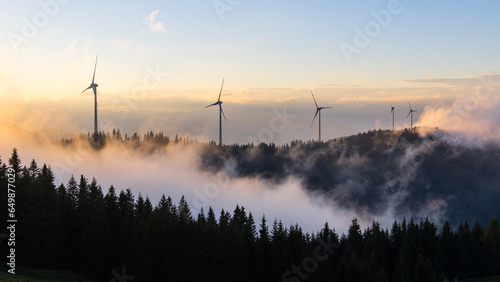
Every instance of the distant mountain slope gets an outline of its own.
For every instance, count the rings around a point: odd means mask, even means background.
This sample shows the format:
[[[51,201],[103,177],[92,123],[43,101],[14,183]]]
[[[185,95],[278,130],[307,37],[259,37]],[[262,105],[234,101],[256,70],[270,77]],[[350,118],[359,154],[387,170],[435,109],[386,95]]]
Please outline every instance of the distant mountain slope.
[[[443,137],[443,132],[436,130],[425,135],[405,130],[395,132],[377,130],[328,141],[324,143],[295,141],[280,147],[271,144],[223,146],[206,146],[202,155],[200,167],[204,170],[218,171],[225,170],[234,177],[259,177],[274,182],[283,182],[289,175],[301,179],[305,188],[312,193],[323,193],[326,198],[346,208],[377,215],[381,215],[388,212],[408,216],[429,216],[435,219],[448,219],[453,223],[467,220],[470,222],[478,218],[484,225],[493,215],[500,216],[500,145],[490,144],[474,148],[449,143]]]
[[[468,141],[453,133],[435,129],[420,129],[413,132],[408,130],[390,131],[377,130],[323,142],[297,140],[285,145],[266,144],[226,145],[220,147],[214,143],[204,144],[185,138],[171,139],[162,133],[149,132],[143,135],[121,136],[119,131],[99,135],[100,140],[96,149],[115,144],[121,144],[141,154],[156,154],[172,144],[195,145],[192,149],[199,153],[199,169],[215,173],[224,171],[233,178],[257,178],[274,183],[283,183],[291,177],[299,180],[307,191],[344,208],[356,211],[358,215],[390,216],[390,218],[428,217],[437,223],[447,218],[454,226],[463,221],[473,222],[476,218],[485,226],[493,216],[500,217],[500,142],[476,142],[469,146]],[[92,142],[90,135],[83,134],[76,137],[81,140]],[[62,143],[74,147],[71,140]]]

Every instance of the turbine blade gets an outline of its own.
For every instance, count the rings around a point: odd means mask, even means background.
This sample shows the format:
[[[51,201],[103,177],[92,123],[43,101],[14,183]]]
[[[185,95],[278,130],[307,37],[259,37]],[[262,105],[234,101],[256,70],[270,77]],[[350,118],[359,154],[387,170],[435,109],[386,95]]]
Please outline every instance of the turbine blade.
[[[220,100],[222,91],[225,78],[224,77],[222,83],[219,96],[218,101],[219,103]]]
[[[408,117],[412,112],[410,111],[406,117],[407,119]]]
[[[394,108],[392,108],[390,113],[390,117],[394,112]]]
[[[216,102],[214,103],[209,105],[204,108],[207,108],[218,104],[218,102]]]
[[[225,121],[227,122],[227,120],[224,113],[222,109],[222,107],[219,103],[220,110],[223,116]]]
[[[86,88],[86,89],[81,92],[82,93],[83,93],[89,89],[93,87],[92,86],[91,84],[90,86]]]
[[[311,94],[315,103],[315,104],[318,109],[318,105],[316,101],[312,91],[311,90]]]
[[[94,84],[95,75],[97,62],[98,56],[97,54],[96,58],[94,71],[93,75],[92,84]]]
[[[333,107],[331,107],[321,107],[321,109],[329,109]]]
[[[412,110],[410,102],[409,101],[409,106],[410,110]]]
[[[317,110],[314,116],[311,124],[310,126],[311,128],[317,115],[320,110],[321,109],[317,109]]]

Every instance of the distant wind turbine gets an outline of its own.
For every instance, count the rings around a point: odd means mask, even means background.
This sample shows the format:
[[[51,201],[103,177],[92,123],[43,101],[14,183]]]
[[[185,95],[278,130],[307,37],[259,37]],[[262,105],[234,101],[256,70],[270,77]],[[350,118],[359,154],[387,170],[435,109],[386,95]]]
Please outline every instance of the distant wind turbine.
[[[317,109],[313,119],[310,127],[312,127],[313,124],[315,119],[319,112],[319,142],[321,142],[321,110],[326,109],[332,108],[330,107],[319,107],[316,101],[312,91],[311,90],[311,94],[315,103]]]
[[[217,105],[219,106],[219,146],[222,146],[222,115],[227,123],[227,120],[224,113],[222,109],[222,103],[224,103],[220,100],[223,87],[224,81],[225,78],[223,78],[218,100],[216,102],[205,107],[206,108]]]
[[[96,137],[97,139],[98,134],[98,130],[97,111],[97,90],[98,84],[94,83],[95,77],[96,68],[98,55],[96,57],[95,65],[92,82],[89,87],[88,87],[84,90],[80,93],[82,93],[89,89],[92,89],[94,94],[95,100],[94,123],[94,134]]]
[[[410,110],[406,118],[411,115],[411,128],[409,129],[413,130],[413,112],[418,112],[414,110],[411,107],[411,105],[409,101],[409,106]]]
[[[398,106],[394,107],[391,102],[389,102],[391,106],[391,110],[390,115],[392,115],[392,131],[394,131],[394,117],[395,111],[394,111],[396,107]]]

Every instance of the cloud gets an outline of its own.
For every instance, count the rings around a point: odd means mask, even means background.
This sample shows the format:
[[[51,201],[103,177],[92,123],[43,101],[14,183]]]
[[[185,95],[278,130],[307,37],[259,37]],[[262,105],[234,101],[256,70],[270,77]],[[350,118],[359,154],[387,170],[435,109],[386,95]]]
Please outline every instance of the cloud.
[[[78,37],[69,44],[63,52],[62,55],[65,56],[70,55],[72,54],[81,38],[79,37]]]
[[[409,100],[422,100],[437,99],[441,96],[439,95],[430,96],[428,95],[420,95],[416,96],[399,96],[383,97],[379,97],[357,96],[345,96],[340,98],[335,101],[337,103],[362,102],[387,102],[391,101],[398,102],[405,102]]]
[[[500,75],[491,75],[489,76],[481,76],[476,80],[479,85],[473,92],[468,95],[462,95],[456,98],[452,104],[439,104],[430,106],[426,106],[416,125],[424,127],[438,127],[447,131],[447,138],[453,141],[461,143],[466,142],[470,144],[472,142],[477,145],[486,142],[497,140],[500,136],[500,129],[498,129],[498,120],[500,120],[500,82]]]
[[[137,48],[137,54],[144,53],[144,52],[146,49],[143,45],[139,45]]]
[[[500,74],[493,73],[489,73],[482,75],[469,76],[462,78],[434,78],[416,79],[404,80],[399,82],[407,83],[428,84],[436,84],[441,85],[447,87],[475,87],[483,85],[485,80],[496,80],[496,81],[500,80]]]
[[[252,212],[257,224],[264,213],[270,223],[275,218],[282,220],[285,225],[298,223],[306,232],[316,232],[327,222],[341,232],[347,231],[351,219],[357,215],[355,211],[343,209],[317,195],[309,195],[303,188],[300,180],[291,177],[280,184],[272,184],[257,178],[232,178],[224,172],[214,174],[199,170],[200,154],[202,147],[198,144],[171,144],[153,154],[146,155],[117,143],[110,143],[101,151],[92,151],[86,143],[76,139],[72,146],[63,146],[40,135],[37,139],[33,133],[20,127],[13,127],[0,123],[0,155],[6,160],[14,147],[18,149],[23,165],[34,159],[40,164],[46,163],[53,169],[56,186],[62,183],[66,184],[72,174],[78,179],[80,175],[90,178],[95,177],[105,193],[112,184],[117,190],[130,188],[137,199],[139,193],[150,198],[155,205],[162,195],[171,196],[177,203],[183,194],[195,215],[203,208],[206,212],[211,205],[217,213],[223,208],[229,211],[233,210],[237,204],[245,207],[247,211]],[[366,226],[371,220],[360,220]]]
[[[134,37],[132,37],[125,39],[121,39],[111,40],[110,42],[112,45],[125,51],[126,49],[127,51],[129,47],[131,42],[134,40]]]
[[[158,21],[155,20],[155,19],[158,14],[158,10],[156,10],[152,12],[139,23],[148,25],[149,31],[152,33],[166,33],[166,29],[164,27],[162,22]]]

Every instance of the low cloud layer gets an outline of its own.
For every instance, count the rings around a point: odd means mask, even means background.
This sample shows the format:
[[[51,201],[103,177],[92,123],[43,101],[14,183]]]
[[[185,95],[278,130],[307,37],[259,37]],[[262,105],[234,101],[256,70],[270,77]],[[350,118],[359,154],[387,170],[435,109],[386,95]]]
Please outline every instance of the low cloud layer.
[[[477,86],[470,94],[457,97],[453,103],[449,104],[441,104],[430,106],[426,106],[417,124],[419,126],[430,128],[438,127],[448,132],[446,136],[448,140],[460,143],[466,142],[477,145],[497,140],[500,135],[500,131],[498,125],[500,118],[500,76],[496,75],[481,77],[476,80]]]
[[[217,213],[222,209],[231,211],[238,205],[245,207],[247,211],[252,212],[258,224],[264,213],[269,224],[275,219],[282,220],[285,225],[298,223],[307,232],[317,232],[326,221],[340,231],[346,231],[351,219],[356,216],[355,212],[337,207],[322,199],[321,195],[314,196],[309,194],[303,189],[300,181],[291,177],[281,184],[273,184],[257,178],[231,178],[226,172],[214,173],[199,171],[199,157],[201,148],[199,144],[183,145],[170,145],[152,155],[146,155],[136,152],[117,144],[108,146],[97,152],[82,144],[64,148],[42,137],[34,138],[33,133],[22,129],[9,127],[4,124],[0,133],[2,162],[6,162],[11,153],[13,146],[17,148],[24,166],[34,159],[40,164],[45,163],[50,165],[56,176],[56,185],[67,182],[72,174],[78,179],[80,175],[90,178],[95,177],[105,193],[112,184],[117,190],[130,188],[136,197],[139,195],[148,196],[155,204],[163,193],[178,202],[183,194],[195,214],[203,208],[206,213],[210,205]],[[368,225],[369,221],[360,221]]]

